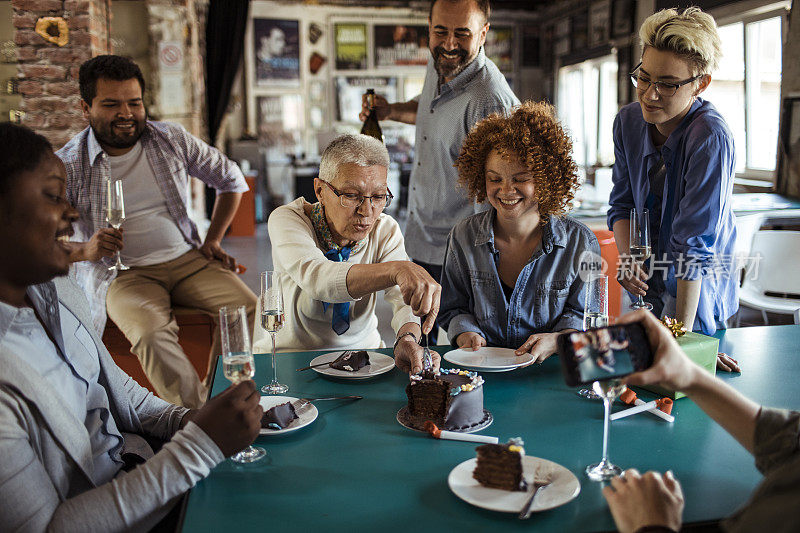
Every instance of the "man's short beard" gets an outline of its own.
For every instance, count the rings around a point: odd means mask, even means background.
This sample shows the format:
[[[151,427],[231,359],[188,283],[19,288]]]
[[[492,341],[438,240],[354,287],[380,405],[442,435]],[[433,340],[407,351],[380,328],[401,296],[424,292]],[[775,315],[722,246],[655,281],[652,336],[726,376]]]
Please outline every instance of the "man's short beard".
[[[441,60],[444,49],[441,47],[436,47],[432,52],[434,60],[434,65],[437,72],[440,76],[447,78],[453,78],[465,69],[474,58],[470,59],[466,50],[458,50],[459,55],[461,56],[459,61],[453,67],[447,68],[443,67]]]
[[[95,136],[100,143],[112,148],[125,149],[133,147],[139,140],[144,130],[147,117],[141,121],[134,120],[135,125],[134,130],[134,135],[131,137],[121,137],[113,133],[113,123],[119,121],[113,121],[109,123],[107,129],[103,128],[98,128],[94,122],[89,121]]]

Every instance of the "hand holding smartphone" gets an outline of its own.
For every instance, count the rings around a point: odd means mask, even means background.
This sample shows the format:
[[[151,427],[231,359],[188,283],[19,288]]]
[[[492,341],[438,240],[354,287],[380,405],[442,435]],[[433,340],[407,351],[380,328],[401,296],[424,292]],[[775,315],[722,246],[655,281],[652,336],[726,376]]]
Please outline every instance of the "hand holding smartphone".
[[[558,346],[565,382],[570,386],[583,386],[594,382],[620,378],[649,368],[653,363],[653,355],[643,326],[637,322],[629,324],[604,327],[563,334],[558,339]]]

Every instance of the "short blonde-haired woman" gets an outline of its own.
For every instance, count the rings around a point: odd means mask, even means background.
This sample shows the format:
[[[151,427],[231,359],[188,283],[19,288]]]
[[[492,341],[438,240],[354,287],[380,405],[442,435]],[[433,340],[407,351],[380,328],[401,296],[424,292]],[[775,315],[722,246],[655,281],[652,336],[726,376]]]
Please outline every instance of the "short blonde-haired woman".
[[[634,266],[619,281],[633,295],[642,295],[653,305],[655,314],[675,316],[691,329],[713,335],[738,309],[738,283],[726,263],[733,255],[735,240],[735,220],[731,205],[735,160],[733,136],[724,119],[711,103],[699,97],[711,82],[711,72],[717,68],[721,54],[721,44],[714,19],[696,7],[679,12],[674,9],[661,10],[647,18],[639,30],[643,52],[641,61],[631,74],[638,101],[622,108],[613,125],[615,159],[608,225],[613,230],[620,254],[629,254],[630,210],[648,209],[650,214],[652,259],[650,266],[651,278]]]

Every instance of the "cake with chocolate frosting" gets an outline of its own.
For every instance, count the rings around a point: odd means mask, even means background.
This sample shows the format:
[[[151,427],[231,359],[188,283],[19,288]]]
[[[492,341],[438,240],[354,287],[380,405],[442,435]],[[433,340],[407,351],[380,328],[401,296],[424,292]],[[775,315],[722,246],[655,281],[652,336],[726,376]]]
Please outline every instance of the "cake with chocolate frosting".
[[[329,366],[334,369],[354,372],[370,364],[369,356],[367,352],[363,350],[358,351],[345,351],[333,361],[329,363]]]
[[[429,420],[441,428],[452,431],[465,431],[482,422],[485,416],[483,405],[483,378],[475,372],[456,369],[442,369],[438,372],[426,371],[421,374],[412,376],[406,390],[408,401],[408,412],[414,423],[421,426]]]
[[[261,421],[261,427],[277,430],[283,429],[289,426],[292,422],[294,420],[298,418],[293,405],[289,401],[275,406],[265,411]]]
[[[473,477],[483,486],[510,491],[527,491],[527,484],[523,477],[522,458],[526,455],[521,438],[510,439],[507,444],[485,444],[476,448],[477,454],[476,466],[473,472]]]

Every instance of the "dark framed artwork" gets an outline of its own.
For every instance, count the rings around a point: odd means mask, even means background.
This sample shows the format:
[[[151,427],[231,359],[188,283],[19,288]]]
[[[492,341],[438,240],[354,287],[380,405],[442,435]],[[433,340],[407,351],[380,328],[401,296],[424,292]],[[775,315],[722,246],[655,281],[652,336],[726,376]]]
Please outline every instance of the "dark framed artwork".
[[[590,4],[589,11],[589,46],[592,48],[605,44],[610,38],[611,6],[610,0],[598,0]]]
[[[635,15],[635,7],[636,5],[634,0],[613,0],[612,9],[612,24],[611,29],[613,37],[625,37],[630,36],[633,31],[633,26]]]
[[[430,54],[428,47],[428,27],[424,25],[412,25],[397,24],[393,25],[374,25],[375,52],[374,63],[376,67],[415,66],[426,66]]]
[[[256,86],[300,87],[300,52],[299,21],[293,20],[254,18],[253,23],[254,45],[256,61]]]

